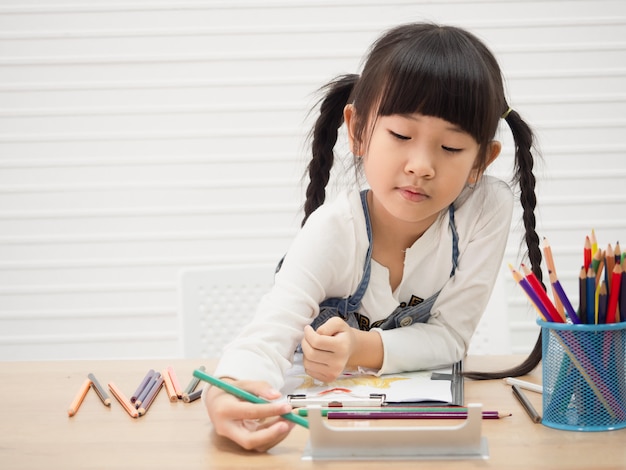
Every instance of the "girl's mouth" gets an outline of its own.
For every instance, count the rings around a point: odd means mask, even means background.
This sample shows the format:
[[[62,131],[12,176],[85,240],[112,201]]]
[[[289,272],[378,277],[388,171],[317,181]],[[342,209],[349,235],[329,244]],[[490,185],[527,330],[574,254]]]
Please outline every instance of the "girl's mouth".
[[[419,189],[403,187],[404,188],[398,188],[400,195],[405,199],[411,202],[421,202],[429,198],[429,197],[426,193]]]

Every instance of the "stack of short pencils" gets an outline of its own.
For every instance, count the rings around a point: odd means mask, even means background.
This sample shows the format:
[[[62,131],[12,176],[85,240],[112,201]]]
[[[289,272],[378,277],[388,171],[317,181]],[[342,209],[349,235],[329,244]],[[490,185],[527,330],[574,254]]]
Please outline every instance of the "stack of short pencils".
[[[542,320],[552,322],[565,323],[569,321],[574,324],[602,324],[626,321],[626,253],[622,253],[618,242],[613,249],[610,243],[606,250],[599,249],[593,229],[591,235],[586,237],[583,252],[583,262],[579,277],[579,307],[575,309],[566,294],[557,276],[550,245],[544,237],[544,255],[549,273],[552,295],[552,301],[533,272],[522,263],[521,272],[508,265],[515,280],[526,293]]]

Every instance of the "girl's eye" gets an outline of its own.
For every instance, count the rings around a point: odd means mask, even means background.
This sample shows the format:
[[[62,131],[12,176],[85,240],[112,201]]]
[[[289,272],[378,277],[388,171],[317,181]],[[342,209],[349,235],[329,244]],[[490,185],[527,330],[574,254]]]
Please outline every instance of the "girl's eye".
[[[410,140],[410,137],[399,134],[393,131],[389,131],[392,136],[400,140]]]
[[[462,149],[458,148],[456,148],[445,146],[442,145],[442,149],[446,151],[446,152],[453,153],[457,153],[462,151]]]

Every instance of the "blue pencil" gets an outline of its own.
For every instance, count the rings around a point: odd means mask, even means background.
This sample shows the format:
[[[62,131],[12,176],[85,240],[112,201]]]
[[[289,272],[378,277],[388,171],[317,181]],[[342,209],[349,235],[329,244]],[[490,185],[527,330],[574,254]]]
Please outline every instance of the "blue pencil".
[[[269,403],[269,401],[221,380],[197,369],[193,371],[193,376],[194,376],[215,386],[237,397],[252,403],[262,404]],[[303,427],[308,428],[309,426],[308,420],[293,413],[288,413],[280,416]]]

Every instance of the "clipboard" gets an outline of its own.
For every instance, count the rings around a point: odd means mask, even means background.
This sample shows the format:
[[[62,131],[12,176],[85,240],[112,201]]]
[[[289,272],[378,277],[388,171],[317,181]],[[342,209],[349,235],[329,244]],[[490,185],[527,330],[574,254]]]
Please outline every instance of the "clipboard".
[[[346,396],[337,397],[336,394],[332,397],[302,394],[288,394],[287,399],[288,403],[295,407],[319,406],[329,408],[342,408],[347,406],[354,407],[380,407],[384,405],[385,401],[385,394],[377,394],[373,393],[368,396],[359,397],[359,396],[352,397]]]
[[[286,375],[286,381],[282,391],[288,402],[295,407],[315,406],[339,408],[396,406],[416,405],[464,406],[464,394],[463,365],[462,361],[441,369],[411,372],[378,376],[360,373],[346,373],[334,381],[326,384],[314,380],[305,373],[303,368],[296,361],[293,368]]]
[[[468,417],[462,424],[452,426],[346,427],[334,427],[329,422],[322,419],[320,407],[309,407],[309,418],[310,438],[302,456],[302,460],[359,460],[363,461],[378,460],[420,460],[489,459],[489,451],[486,437],[482,436],[482,404],[468,404]]]

